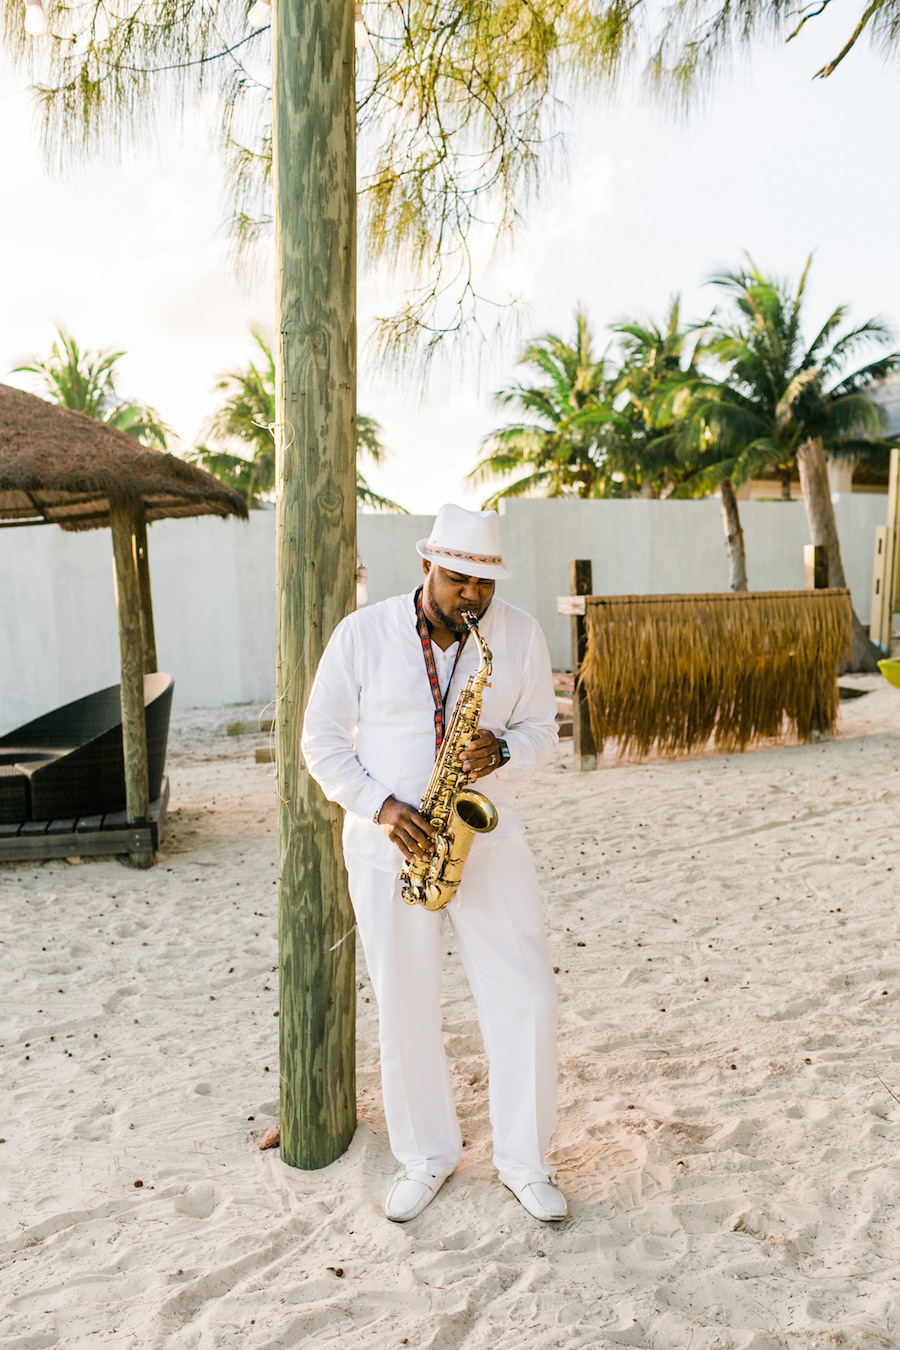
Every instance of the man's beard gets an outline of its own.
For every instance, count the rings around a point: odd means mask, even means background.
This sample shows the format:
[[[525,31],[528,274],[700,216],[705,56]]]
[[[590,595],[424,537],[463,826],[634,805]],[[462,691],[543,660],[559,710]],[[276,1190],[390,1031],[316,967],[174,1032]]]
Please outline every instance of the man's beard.
[[[468,631],[468,627],[461,618],[454,618],[440,607],[426,588],[426,595],[429,613],[425,616],[437,621],[445,630],[462,635]],[[486,604],[479,615],[474,605],[465,611],[475,614],[475,619],[480,619],[488,607]]]
[[[431,598],[430,605],[433,615],[442,626],[449,631],[454,633],[461,634],[467,631],[467,626],[462,619],[455,619],[440,608]]]

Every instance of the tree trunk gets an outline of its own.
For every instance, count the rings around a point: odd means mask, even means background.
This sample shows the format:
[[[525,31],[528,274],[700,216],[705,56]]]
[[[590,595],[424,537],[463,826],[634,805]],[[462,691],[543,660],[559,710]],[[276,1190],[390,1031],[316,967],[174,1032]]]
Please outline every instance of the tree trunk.
[[[791,475],[789,469],[781,473],[781,496],[782,500],[791,501]]]
[[[740,520],[737,498],[733,483],[728,477],[720,481],[721,505],[727,555],[729,560],[730,574],[729,586],[732,591],[748,591],[744,538]]]
[[[276,755],[278,782],[281,1157],[288,1164],[304,1168],[323,1168],[345,1152],[356,1125],[354,924],[341,848],[342,811],[326,801],[302,763],[299,747],[301,721],[316,668],[331,631],[354,606],[356,554],[355,393],[356,389],[355,68],[353,0],[280,0],[274,7],[274,163],[278,283],[276,416],[277,560]]]
[[[834,511],[821,438],[810,438],[798,448],[797,457],[801,488],[806,506],[811,539],[813,545],[824,545],[827,553],[829,587],[847,587],[842,561]],[[878,660],[882,654],[870,640],[854,609],[852,615],[852,649],[850,658],[841,671],[854,671],[878,672]]]

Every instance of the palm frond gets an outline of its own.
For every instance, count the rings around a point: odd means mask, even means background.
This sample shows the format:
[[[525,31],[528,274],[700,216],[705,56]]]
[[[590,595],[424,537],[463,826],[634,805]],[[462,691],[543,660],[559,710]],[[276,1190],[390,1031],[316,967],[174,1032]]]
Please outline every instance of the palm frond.
[[[365,453],[377,464],[383,461],[387,452],[382,440],[383,429],[379,423],[373,418],[364,414],[357,414],[357,454]]]
[[[376,492],[367,481],[362,473],[357,469],[356,480],[356,495],[357,503],[368,507],[374,510],[389,513],[396,513],[408,514],[406,508],[392,500]]]
[[[900,369],[900,352],[895,351],[873,361],[851,373],[843,376],[829,392],[832,398],[840,397],[847,393],[861,391],[881,382]]]
[[[832,378],[842,370],[850,356],[862,348],[878,345],[882,346],[894,340],[895,335],[892,328],[884,320],[871,319],[846,333],[835,342],[827,356],[819,364],[824,379]]]
[[[509,498],[517,499],[522,497],[544,495],[551,497],[562,495],[553,489],[552,476],[547,470],[538,470],[519,479],[499,489],[481,503],[481,510],[495,509],[501,500]],[[549,487],[550,491],[543,491]]]

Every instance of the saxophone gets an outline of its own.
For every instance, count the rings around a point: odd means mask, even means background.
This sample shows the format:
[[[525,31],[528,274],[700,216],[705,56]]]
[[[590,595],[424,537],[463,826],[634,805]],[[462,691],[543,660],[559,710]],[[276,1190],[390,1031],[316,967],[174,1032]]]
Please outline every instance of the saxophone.
[[[475,835],[490,833],[498,823],[497,809],[484,795],[468,786],[468,775],[461,767],[462,750],[477,732],[484,688],[488,684],[492,656],[478,630],[476,616],[466,611],[462,616],[479,649],[480,663],[460,693],[419,809],[437,831],[431,857],[405,861],[401,870],[403,899],[409,904],[423,904],[427,910],[440,911],[453,899],[460,882],[463,868]]]

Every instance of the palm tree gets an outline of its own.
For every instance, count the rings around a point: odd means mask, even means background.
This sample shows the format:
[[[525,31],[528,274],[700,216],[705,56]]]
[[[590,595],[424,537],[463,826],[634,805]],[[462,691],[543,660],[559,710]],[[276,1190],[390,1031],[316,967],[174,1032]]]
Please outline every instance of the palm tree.
[[[586,313],[578,308],[573,343],[549,333],[527,344],[518,363],[535,369],[543,379],[538,384],[516,383],[495,394],[498,405],[515,407],[522,417],[485,436],[481,447],[487,452],[467,477],[478,483],[497,478],[514,479],[484,501],[484,508],[493,507],[502,498],[536,495],[555,497],[572,495],[584,498],[629,495],[627,448],[632,437],[628,419],[614,407],[618,372],[605,354],[596,358]]]
[[[490,434],[482,443],[488,452],[468,476],[476,481],[525,473],[487,499],[485,506],[493,506],[502,497],[529,495],[599,497],[668,496],[693,470],[676,451],[673,433],[677,420],[675,393],[697,374],[692,360],[701,324],[681,328],[679,299],[674,298],[661,326],[648,321],[621,321],[610,329],[619,338],[620,356],[616,362],[607,353],[596,360],[585,311],[578,310],[573,344],[549,333],[527,345],[520,362],[535,367],[546,379],[539,385],[519,383],[497,393],[498,403],[516,405],[525,417]]]
[[[729,586],[732,591],[747,591],[748,583],[745,542],[740,518],[737,490],[767,463],[765,457],[756,455],[743,444],[730,417],[727,387],[720,386],[713,378],[698,374],[677,392],[681,417],[672,428],[672,439],[687,471],[675,491],[676,496],[706,496],[719,491],[726,550],[729,563]]]
[[[236,442],[242,447],[241,454],[200,445],[192,456],[205,468],[240,493],[251,508],[257,506],[260,500],[274,491],[276,470],[274,437],[271,429],[275,423],[275,388],[276,378],[274,354],[259,331],[251,330],[261,358],[258,365],[251,361],[245,369],[223,373],[214,387],[225,393],[224,401],[208,420],[206,430],[213,439],[228,443]]]
[[[674,296],[661,324],[648,320],[621,320],[610,329],[620,340],[621,364],[616,391],[625,401],[619,405],[631,424],[633,433],[632,454],[635,461],[634,476],[641,479],[640,495],[652,497],[670,496],[691,476],[696,468],[679,453],[678,433],[685,390],[698,375],[694,357],[706,323],[692,323],[683,328],[680,321],[680,297]]]
[[[825,462],[825,453],[854,458],[887,455],[892,443],[881,436],[886,414],[865,392],[900,365],[900,353],[893,351],[848,372],[847,367],[860,348],[886,345],[892,339],[888,327],[877,318],[851,328],[844,327],[846,308],[837,306],[808,345],[801,333],[802,307],[811,260],[809,256],[795,291],[763,274],[748,256],[747,268],[713,277],[712,282],[725,290],[738,314],[732,323],[715,327],[701,350],[718,365],[723,374],[694,381],[684,443],[706,459],[699,475],[742,482],[765,466],[775,466],[785,483],[795,464],[799,470],[813,542],[827,545],[830,586],[846,586]],[[876,659],[864,629],[854,614],[854,661],[869,668]]]
[[[357,414],[357,455],[368,455],[375,464],[383,462],[387,453],[382,440],[382,428],[376,420],[363,414]],[[407,513],[405,508],[393,501],[375,492],[357,466],[356,483],[356,495],[358,504],[370,507],[375,510],[398,513]]]
[[[124,432],[138,442],[149,447],[164,450],[171,432],[153,408],[139,401],[121,399],[116,390],[117,364],[127,354],[123,351],[94,351],[80,348],[76,340],[58,328],[50,357],[43,361],[36,358],[15,368],[15,373],[31,373],[39,376],[44,394],[50,401],[80,412]]]
[[[223,373],[215,387],[226,395],[208,422],[207,431],[214,440],[239,444],[248,448],[249,453],[236,453],[203,445],[196,448],[191,458],[240,493],[252,508],[274,492],[276,471],[273,429],[276,423],[275,400],[275,358],[270,345],[259,331],[251,330],[261,358],[244,369]],[[386,453],[381,438],[382,429],[374,419],[360,414],[357,419],[357,455],[369,455],[374,463],[381,463]],[[405,513],[405,508],[375,492],[357,468],[356,483],[357,502],[377,510]]]

